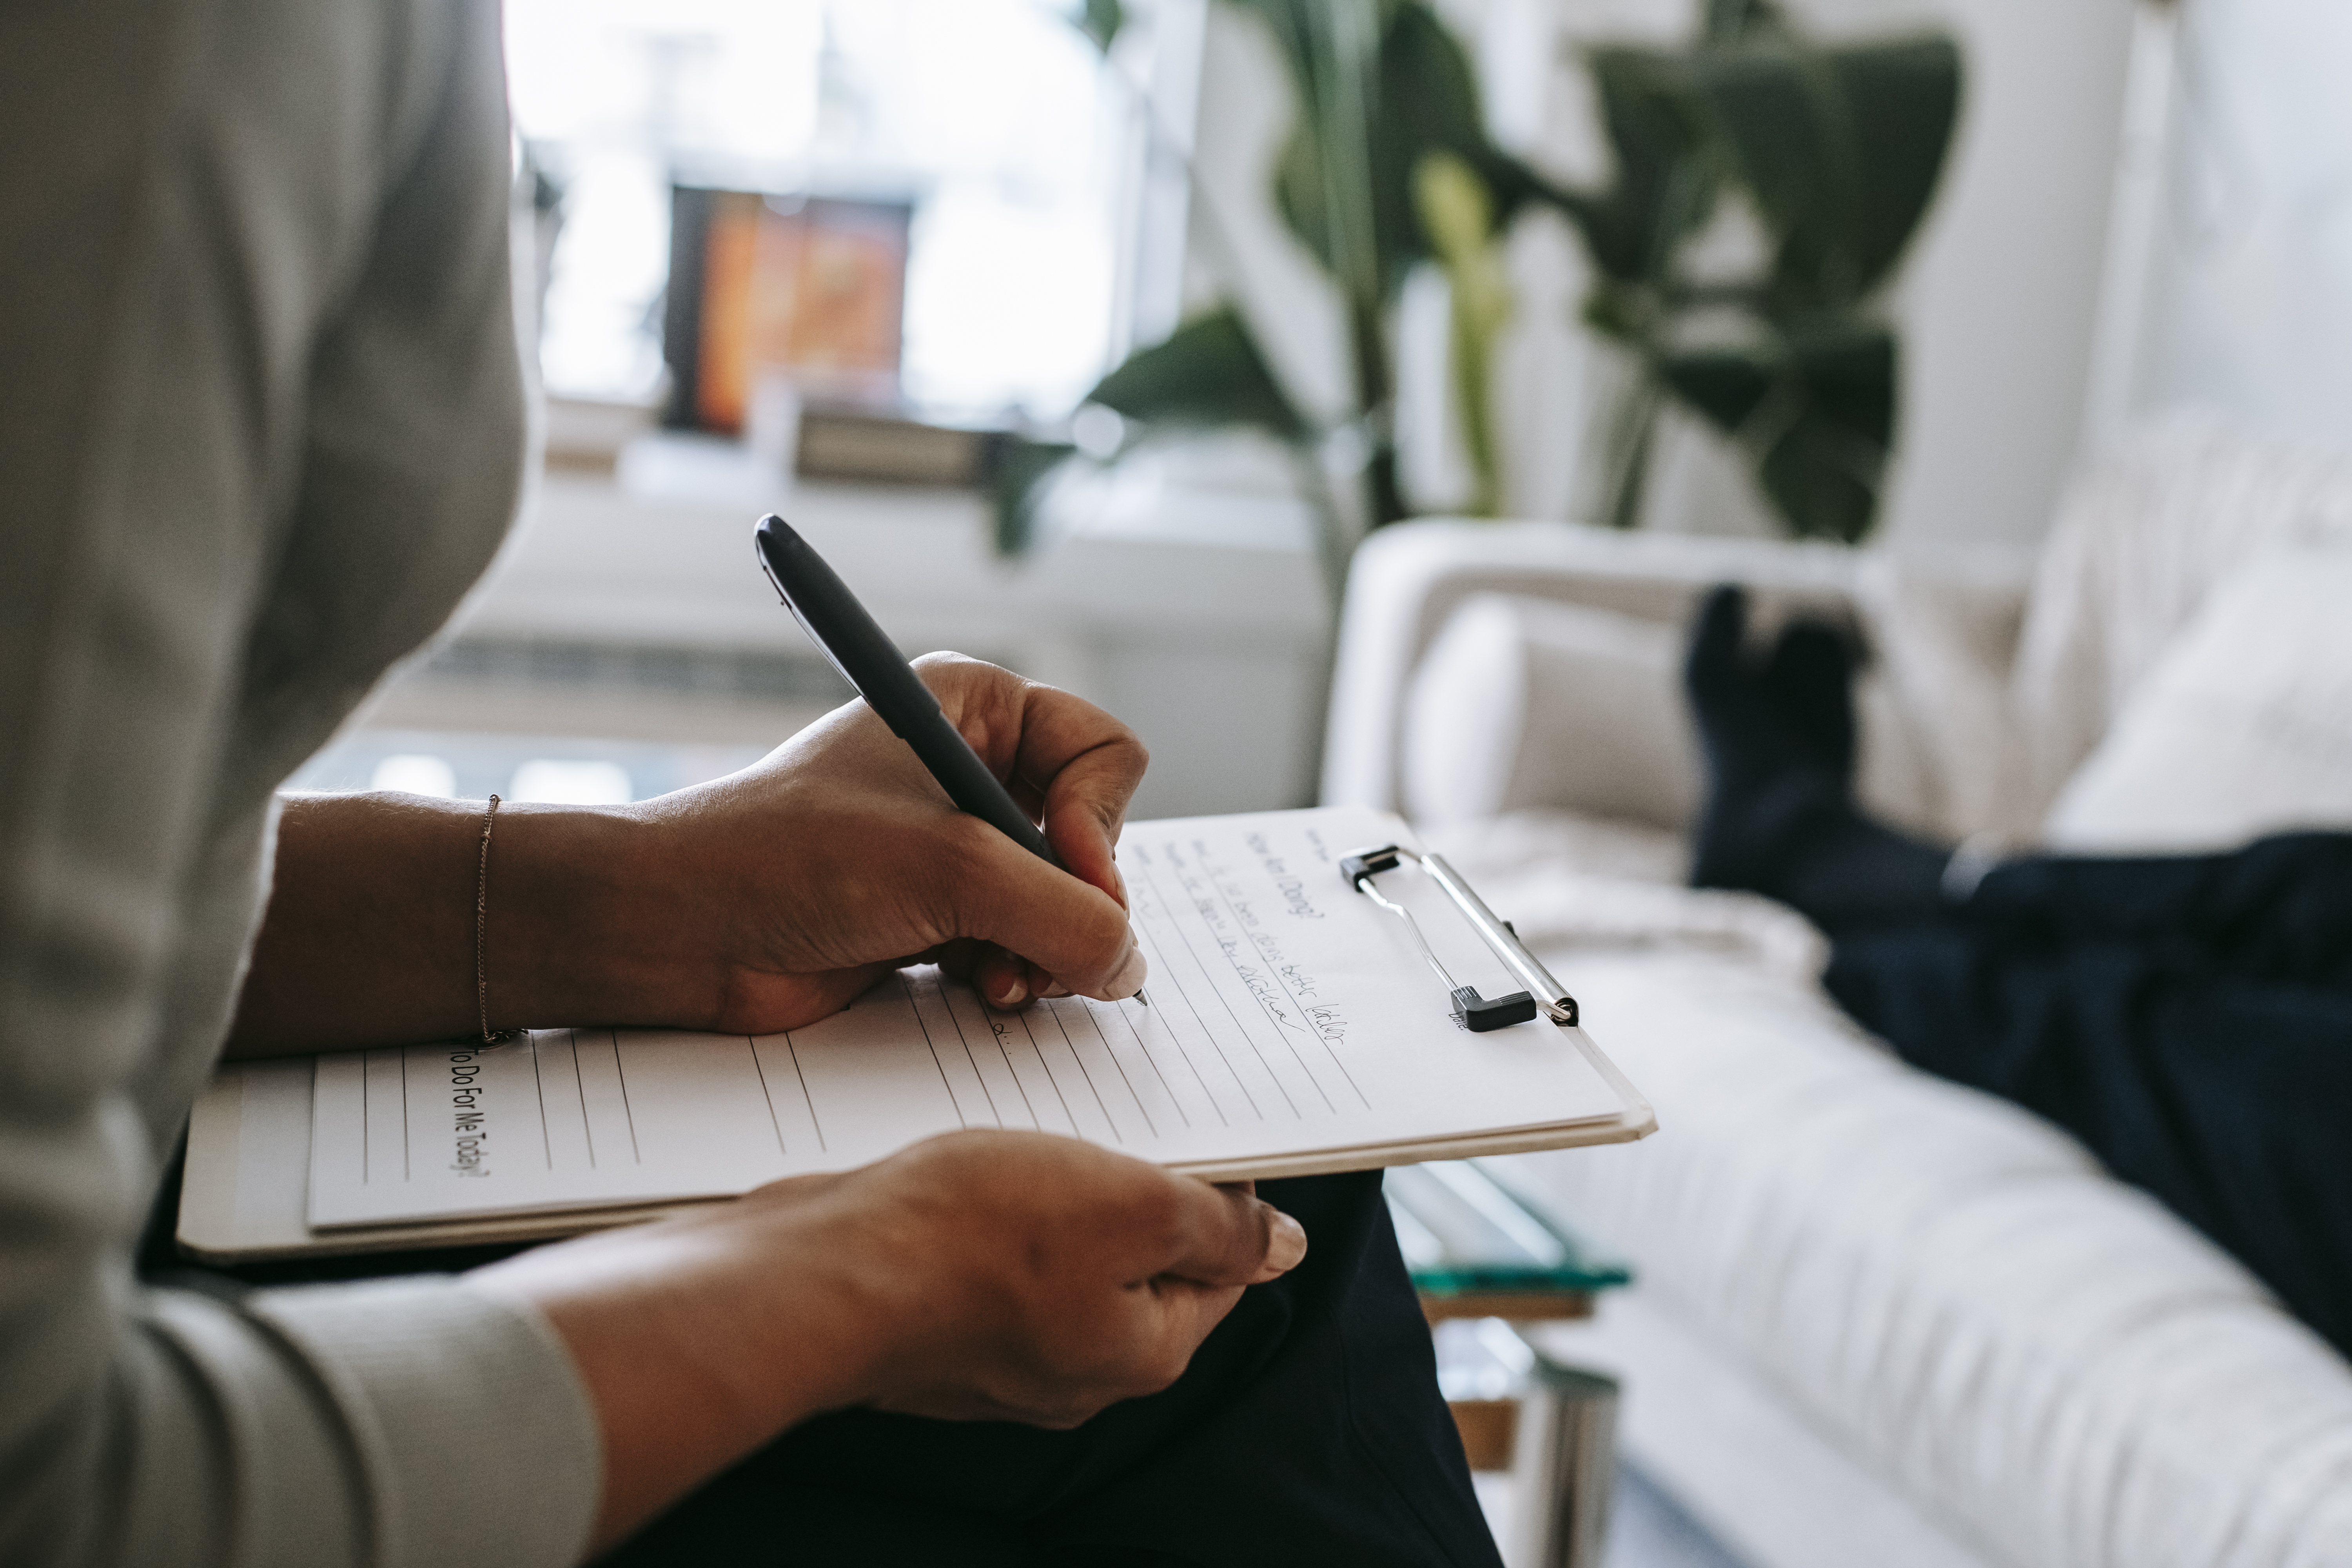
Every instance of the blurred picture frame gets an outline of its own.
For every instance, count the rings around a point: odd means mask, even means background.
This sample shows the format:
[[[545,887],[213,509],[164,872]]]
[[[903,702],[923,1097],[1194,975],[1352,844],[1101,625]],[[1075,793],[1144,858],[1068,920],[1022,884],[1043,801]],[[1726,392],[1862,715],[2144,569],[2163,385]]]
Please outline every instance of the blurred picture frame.
[[[762,380],[786,375],[812,403],[878,411],[895,408],[899,397],[907,269],[913,215],[911,202],[772,194],[679,185],[672,188],[671,274],[664,313],[664,354],[672,378],[664,425],[732,436],[743,433]]]

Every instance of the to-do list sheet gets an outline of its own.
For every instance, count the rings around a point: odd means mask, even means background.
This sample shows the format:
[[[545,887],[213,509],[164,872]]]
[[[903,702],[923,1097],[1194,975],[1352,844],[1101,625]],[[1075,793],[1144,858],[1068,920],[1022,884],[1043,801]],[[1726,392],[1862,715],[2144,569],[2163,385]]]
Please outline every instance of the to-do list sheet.
[[[1150,964],[1149,1005],[1064,997],[1005,1014],[929,967],[901,971],[840,1014],[802,1029],[760,1037],[606,1028],[547,1029],[491,1047],[458,1044],[374,1049],[319,1058],[314,1089],[309,1220],[317,1228],[680,1200],[730,1194],[786,1175],[855,1168],[935,1133],[967,1128],[1032,1129],[1077,1137],[1161,1163],[1206,1169],[1615,1116],[1623,1101],[1564,1032],[1540,1021],[1478,1036],[1453,1025],[1445,992],[1396,919],[1351,890],[1337,870],[1341,855],[1402,831],[1393,818],[1353,807],[1130,824],[1118,851],[1138,937]],[[1410,906],[1456,979],[1493,994],[1516,988],[1441,892],[1411,869],[1382,877],[1382,891]]]

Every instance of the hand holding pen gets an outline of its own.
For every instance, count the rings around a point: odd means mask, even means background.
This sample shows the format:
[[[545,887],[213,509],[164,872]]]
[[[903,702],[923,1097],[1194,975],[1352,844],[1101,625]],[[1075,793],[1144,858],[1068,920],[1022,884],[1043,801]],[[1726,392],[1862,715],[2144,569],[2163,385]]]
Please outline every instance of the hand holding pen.
[[[1043,788],[1024,776],[1017,764],[1009,770],[1013,785],[1033,798],[1020,802],[942,711],[940,701],[836,574],[783,520],[772,514],[756,525],[755,545],[761,566],[785,605],[825,657],[898,738],[905,742],[960,810],[982,821],[1049,867],[1088,881],[1125,904],[1115,864],[1071,864],[1036,825],[1039,814],[1053,823],[1057,805],[1077,801],[1085,755],[1058,765]],[[1031,996],[1066,990],[1052,975],[1032,964],[1023,974],[997,974],[1002,989],[982,985],[983,995],[1001,1005],[1018,1005]],[[1083,860],[1095,859],[1097,843],[1116,844],[1118,823],[1108,822],[1099,841],[1089,836],[1072,839],[1072,848]],[[1144,963],[1137,951],[1119,974],[1133,973],[1135,996],[1140,1001]],[[1130,734],[1125,738],[1139,758],[1140,749]]]

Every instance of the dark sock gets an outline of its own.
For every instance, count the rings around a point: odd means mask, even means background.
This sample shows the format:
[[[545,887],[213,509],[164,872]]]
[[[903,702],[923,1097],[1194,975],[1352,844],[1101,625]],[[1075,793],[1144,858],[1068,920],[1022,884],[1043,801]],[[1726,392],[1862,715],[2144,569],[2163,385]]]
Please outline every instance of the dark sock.
[[[1851,695],[1855,650],[1843,632],[1823,623],[1799,619],[1785,628],[1767,658],[1754,659],[1746,648],[1747,605],[1745,591],[1729,584],[1712,590],[1701,605],[1685,662],[1685,682],[1708,770],[1708,791],[1694,844],[1693,885],[1759,892],[1791,905],[1828,931],[1934,918],[1943,907],[1941,880],[1948,852],[1903,836],[1866,817],[1852,795],[1857,731]]]
[[[1858,750],[1857,727],[1850,691],[1857,657],[1847,637],[1839,629],[1817,621],[1794,620],[1784,628],[1763,666],[1758,686],[1769,710],[1799,756],[1837,781],[1850,781],[1854,773]]]

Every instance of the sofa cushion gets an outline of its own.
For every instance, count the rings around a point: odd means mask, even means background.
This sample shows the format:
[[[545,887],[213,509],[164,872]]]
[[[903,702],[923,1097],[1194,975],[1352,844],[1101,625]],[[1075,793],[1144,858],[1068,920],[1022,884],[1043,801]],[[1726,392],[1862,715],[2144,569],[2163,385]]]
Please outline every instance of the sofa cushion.
[[[1791,970],[1685,944],[1564,946],[1542,859],[1519,844],[1517,862],[1488,862],[1467,845],[1451,851],[1498,912],[1510,916],[1580,999],[1591,1034],[1655,1104],[1662,1131],[1643,1143],[1526,1158],[1570,1213],[1632,1254],[1643,1288],[1734,1352],[1855,1456],[1947,1519],[1966,1521],[1992,1556],[2022,1568],[2267,1568],[2352,1562],[2352,1368],[2277,1306],[2243,1269],[2147,1196],[2109,1179],[2072,1138],[2018,1108],[1907,1069]]]
[[[2123,442],[2085,470],[2062,506],[2042,553],[2021,638],[2013,685],[2014,710],[2030,775],[2027,791],[2038,817],[2104,736],[2116,716],[2219,584],[2238,565],[2270,550],[2298,545],[2352,545],[2352,455],[2257,436],[2210,413],[2186,412],[2160,419]]]
[[[1684,711],[1679,678],[1681,632],[1673,625],[1599,608],[1487,593],[1464,600],[1431,646],[1407,691],[1402,756],[1405,809],[1418,821],[1437,823],[1476,819],[1554,802],[1571,801],[1591,814],[1672,828],[1691,817],[1698,783],[1696,740]]]
[[[2108,733],[2061,792],[2043,827],[2043,840],[2053,847],[2084,852],[2177,852],[2224,847],[2292,826],[2352,827],[2352,547],[2284,549],[2256,557],[2218,589],[2125,703]]]

